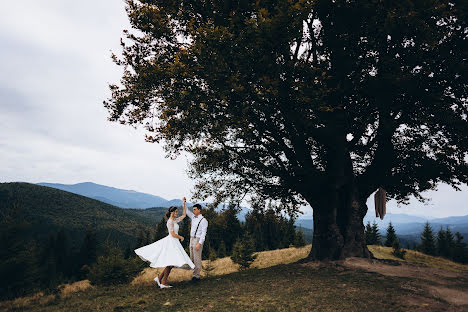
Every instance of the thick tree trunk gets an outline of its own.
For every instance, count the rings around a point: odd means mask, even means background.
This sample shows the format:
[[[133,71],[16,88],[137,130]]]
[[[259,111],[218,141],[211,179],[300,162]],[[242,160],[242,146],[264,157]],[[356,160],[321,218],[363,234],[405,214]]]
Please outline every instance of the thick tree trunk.
[[[343,259],[349,257],[358,257],[371,258],[372,256],[366,245],[364,230],[363,219],[367,211],[367,207],[364,201],[360,201],[348,195],[341,193],[335,194],[329,194],[330,197],[323,206],[314,207],[314,231],[312,247],[308,260],[334,260]]]
[[[367,211],[366,198],[360,195],[359,188],[354,173],[350,155],[346,148],[346,141],[337,139],[336,141],[332,140],[327,151],[327,166],[326,170],[327,182],[321,187],[319,198],[313,198],[313,196],[305,196],[313,208],[314,230],[312,248],[308,260],[336,260],[348,257],[357,257],[372,258],[371,254],[366,246],[363,219]]]

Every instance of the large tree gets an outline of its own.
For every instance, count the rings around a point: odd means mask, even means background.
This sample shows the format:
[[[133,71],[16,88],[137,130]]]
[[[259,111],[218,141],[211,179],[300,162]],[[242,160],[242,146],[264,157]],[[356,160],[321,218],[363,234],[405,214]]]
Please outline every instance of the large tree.
[[[125,31],[122,57],[114,55],[114,61],[125,69],[120,85],[111,85],[112,96],[104,103],[110,114],[110,120],[132,125],[143,124],[147,130],[147,141],[163,143],[170,157],[184,151],[194,155],[190,174],[198,181],[196,196],[236,199],[251,195],[281,201],[284,208],[306,202],[314,208],[314,236],[310,259],[337,259],[350,256],[369,257],[362,220],[367,211],[366,200],[379,186],[386,189],[388,197],[405,203],[411,195],[421,198],[420,193],[444,182],[456,187],[468,181],[467,152],[468,148],[467,131],[467,6],[466,1],[415,0],[387,1],[318,0],[194,1],[127,0],[127,11],[133,30]]]

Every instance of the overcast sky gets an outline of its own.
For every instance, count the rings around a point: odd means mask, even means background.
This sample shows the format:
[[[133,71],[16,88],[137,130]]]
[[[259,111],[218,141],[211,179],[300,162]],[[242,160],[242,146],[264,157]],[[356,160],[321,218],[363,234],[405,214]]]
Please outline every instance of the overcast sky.
[[[89,181],[100,184],[154,194],[169,199],[190,195],[193,184],[186,175],[187,159],[184,155],[175,160],[166,159],[161,146],[144,142],[143,130],[138,130],[107,121],[107,112],[101,102],[110,96],[108,84],[118,82],[122,71],[110,60],[111,51],[120,54],[119,42],[122,35],[122,30],[130,28],[124,8],[124,2],[120,0],[79,1],[65,0],[23,0],[19,1],[1,1],[0,9],[0,182],[24,181],[33,183],[44,182],[71,184]],[[467,214],[468,190],[465,186],[462,192],[456,192],[443,185],[439,191],[425,194],[433,200],[428,206],[412,201],[411,205],[397,208],[395,203],[389,202],[389,212],[438,217]]]

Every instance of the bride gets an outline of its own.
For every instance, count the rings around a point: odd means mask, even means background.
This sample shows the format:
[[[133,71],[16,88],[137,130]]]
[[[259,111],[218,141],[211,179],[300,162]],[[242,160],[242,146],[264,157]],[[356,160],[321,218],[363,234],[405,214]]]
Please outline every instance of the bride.
[[[194,265],[190,258],[185,251],[179,241],[183,241],[184,237],[178,235],[178,231],[179,227],[178,222],[182,221],[186,216],[186,199],[184,196],[183,201],[183,214],[178,218],[178,210],[176,206],[171,206],[166,213],[168,231],[169,235],[151,244],[142,247],[135,250],[135,252],[141,259],[150,263],[150,267],[156,268],[165,267],[161,274],[154,279],[156,281],[160,288],[169,288],[173,286],[167,285],[167,279],[173,267],[176,267],[186,269],[193,269]]]

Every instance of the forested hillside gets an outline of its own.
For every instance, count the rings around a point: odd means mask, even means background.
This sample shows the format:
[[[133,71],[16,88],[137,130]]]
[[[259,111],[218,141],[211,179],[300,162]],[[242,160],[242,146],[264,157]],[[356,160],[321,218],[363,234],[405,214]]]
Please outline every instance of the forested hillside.
[[[22,234],[37,239],[45,239],[50,231],[57,231],[63,228],[70,236],[72,243],[78,243],[88,228],[95,230],[99,239],[110,237],[113,241],[118,241],[123,245],[134,242],[139,228],[152,225],[146,216],[79,195],[47,187],[24,183],[2,183],[0,187],[0,208],[2,224],[13,224],[26,223],[27,225]]]

